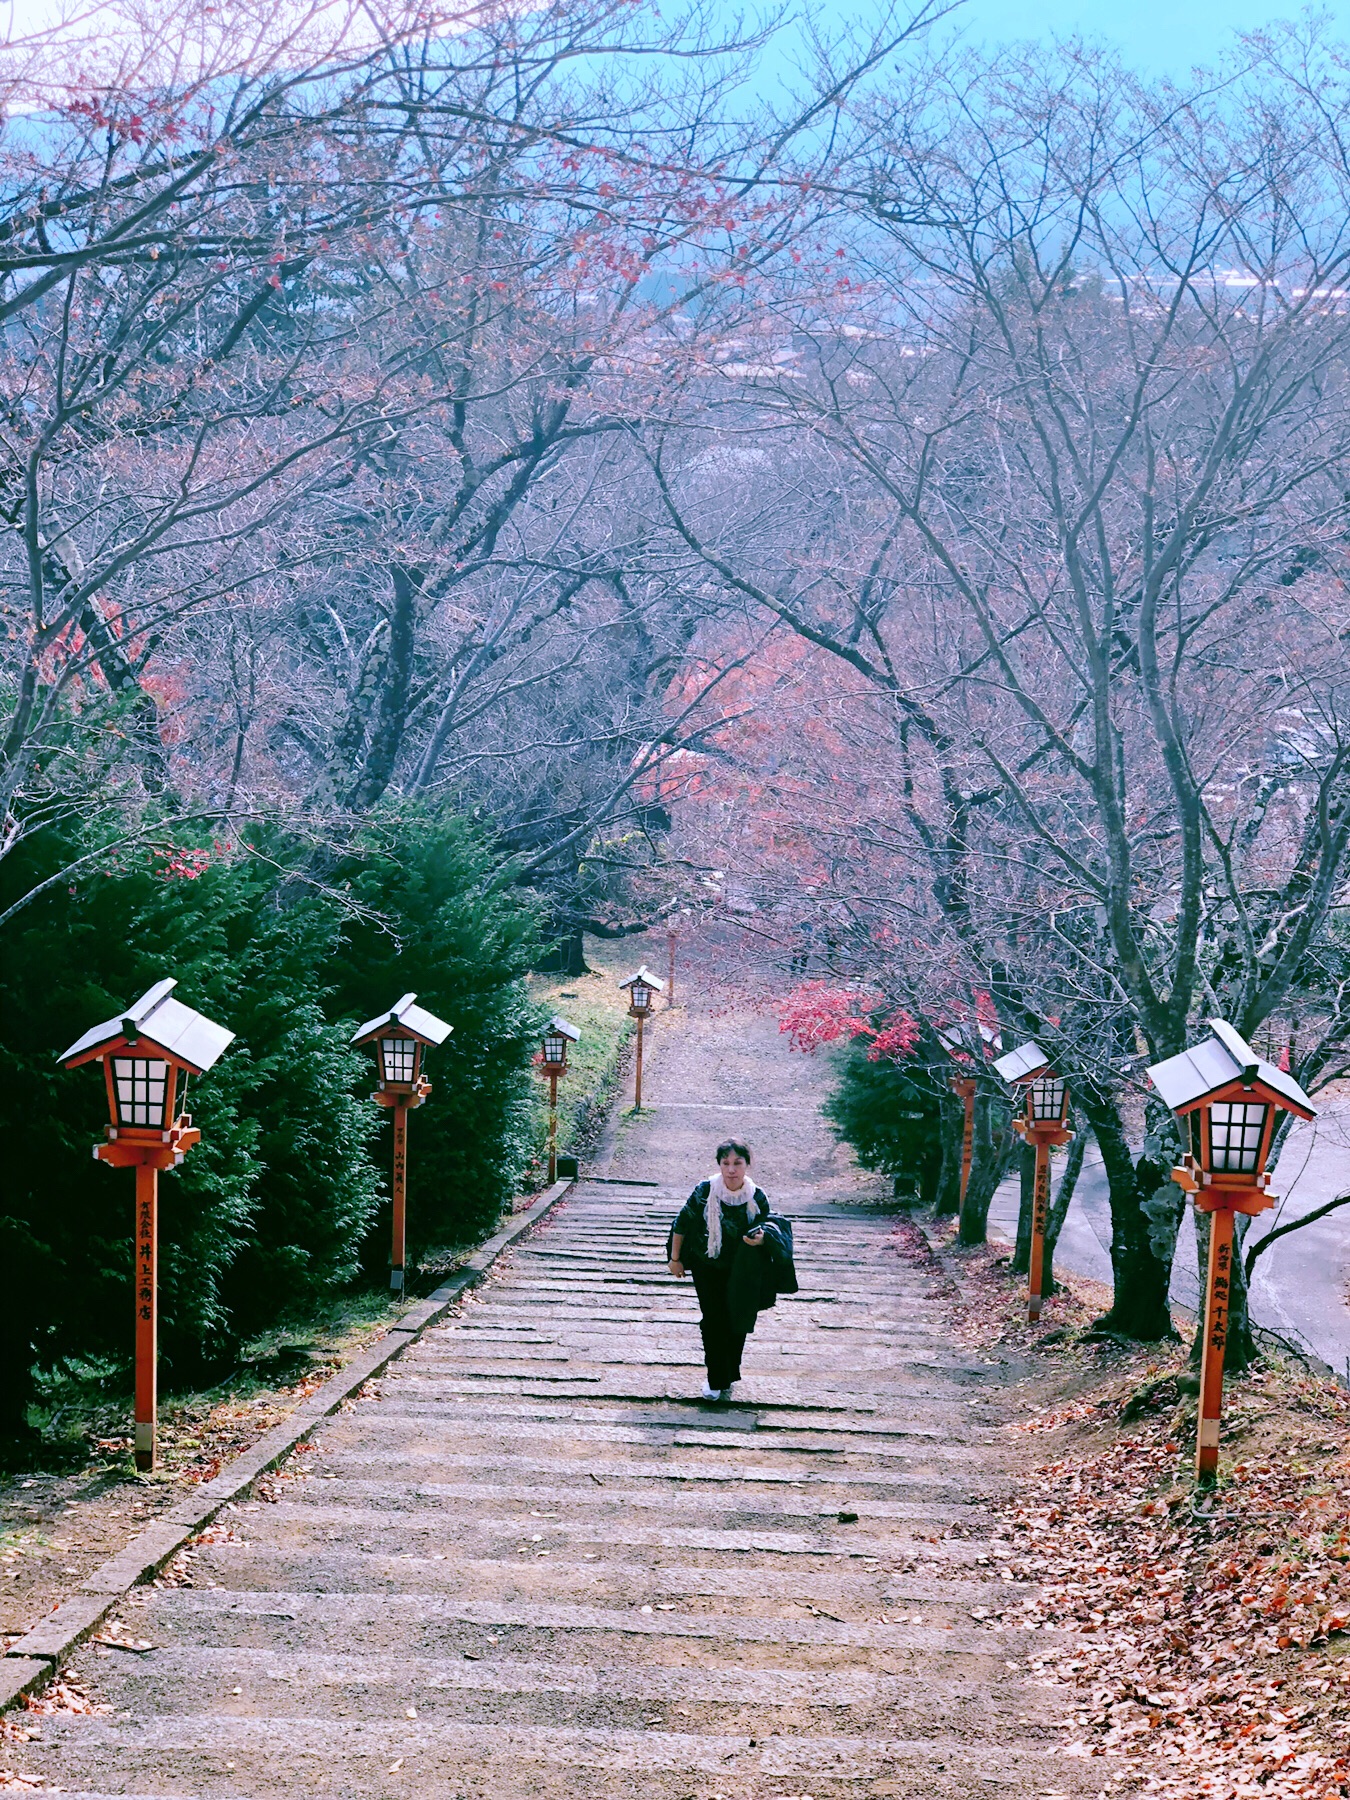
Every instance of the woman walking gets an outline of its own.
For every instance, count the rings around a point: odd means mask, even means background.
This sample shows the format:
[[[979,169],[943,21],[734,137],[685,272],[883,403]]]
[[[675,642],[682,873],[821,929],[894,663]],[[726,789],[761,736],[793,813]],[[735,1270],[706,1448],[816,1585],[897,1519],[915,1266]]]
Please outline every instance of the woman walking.
[[[740,1364],[746,1333],[736,1328],[728,1305],[728,1291],[738,1251],[742,1245],[763,1251],[764,1237],[762,1222],[770,1212],[768,1199],[749,1178],[750,1148],[739,1141],[726,1141],[717,1147],[718,1175],[694,1188],[677,1218],[671,1236],[669,1271],[678,1278],[691,1273],[700,1305],[702,1337],[707,1373],[702,1399],[727,1400],[741,1375]]]

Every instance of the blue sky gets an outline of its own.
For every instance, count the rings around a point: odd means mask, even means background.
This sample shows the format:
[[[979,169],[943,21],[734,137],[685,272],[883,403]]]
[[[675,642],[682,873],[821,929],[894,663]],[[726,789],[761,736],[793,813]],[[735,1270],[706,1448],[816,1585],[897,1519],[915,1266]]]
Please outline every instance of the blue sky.
[[[1277,20],[1299,17],[1303,9],[1292,0],[1148,0],[1004,0],[967,0],[957,14],[962,32],[975,42],[997,43],[1079,33],[1113,44],[1140,72],[1183,76],[1196,64],[1212,61],[1236,31],[1257,28]],[[1340,0],[1319,10],[1331,18],[1338,36],[1350,36],[1350,0]],[[842,12],[839,0],[831,3]]]
[[[1297,17],[1305,10],[1299,0],[965,0],[943,30],[958,29],[968,41],[990,45],[1079,34],[1110,43],[1140,72],[1184,77],[1194,65],[1213,62],[1236,31],[1256,28],[1277,20]],[[97,22],[101,0],[0,0],[0,30],[30,30],[71,10]],[[862,18],[874,9],[869,0],[788,0],[787,10],[828,25],[831,19]],[[1313,9],[1331,21],[1335,35],[1350,40],[1350,0],[1327,0]],[[776,11],[780,0],[726,0],[727,9],[749,19]],[[154,16],[157,0],[148,0],[147,11]],[[222,0],[227,15],[231,0]]]

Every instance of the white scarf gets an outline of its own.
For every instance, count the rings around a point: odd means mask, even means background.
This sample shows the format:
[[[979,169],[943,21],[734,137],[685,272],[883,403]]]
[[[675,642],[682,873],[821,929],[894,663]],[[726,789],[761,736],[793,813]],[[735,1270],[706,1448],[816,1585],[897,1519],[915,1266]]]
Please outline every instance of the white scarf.
[[[748,1210],[752,1230],[758,1214],[755,1198],[755,1185],[748,1172],[740,1189],[734,1192],[728,1189],[719,1171],[710,1181],[710,1190],[705,1209],[706,1219],[707,1253],[710,1260],[717,1260],[722,1248],[722,1206],[745,1206]]]

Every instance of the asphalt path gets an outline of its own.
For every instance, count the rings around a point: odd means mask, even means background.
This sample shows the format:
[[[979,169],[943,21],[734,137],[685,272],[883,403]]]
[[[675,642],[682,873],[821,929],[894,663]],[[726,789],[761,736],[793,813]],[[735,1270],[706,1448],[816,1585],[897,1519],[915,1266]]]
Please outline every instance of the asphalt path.
[[[1349,1206],[1282,1238],[1257,1260],[1252,1295],[1252,1310],[1255,1321],[1315,1355],[1350,1382],[1350,1210]],[[1338,1092],[1323,1100],[1317,1120],[1294,1125],[1277,1164],[1273,1188],[1281,1200],[1272,1211],[1257,1218],[1250,1229],[1259,1236],[1310,1211],[1350,1188],[1350,1095]],[[1107,1283],[1111,1282],[1109,1197],[1105,1172],[1094,1146],[1089,1150],[1055,1255],[1058,1266]],[[1194,1215],[1187,1207],[1173,1268],[1171,1296],[1174,1303],[1194,1312],[1200,1299]],[[990,1226],[1009,1240],[1015,1235],[1019,1188],[1015,1178],[1001,1184],[990,1210]]]

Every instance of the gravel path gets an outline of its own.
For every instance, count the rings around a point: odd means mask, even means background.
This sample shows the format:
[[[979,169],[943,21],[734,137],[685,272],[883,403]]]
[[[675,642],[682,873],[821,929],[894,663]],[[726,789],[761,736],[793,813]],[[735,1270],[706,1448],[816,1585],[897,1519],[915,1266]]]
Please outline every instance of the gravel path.
[[[898,1254],[892,1221],[832,1141],[817,1112],[822,1069],[787,1052],[771,1022],[707,1005],[657,1021],[648,1073],[654,1110],[616,1130],[605,1182],[586,1181],[456,1315],[412,1347],[368,1396],[328,1423],[265,1496],[237,1509],[169,1578],[124,1608],[123,1630],[150,1651],[84,1650],[78,1672],[101,1712],[45,1717],[40,1740],[6,1747],[9,1764],[73,1795],[413,1797],[723,1800],[1097,1795],[1084,1764],[1056,1756],[1055,1699],[1026,1663],[1043,1638],[1015,1625],[1026,1594],[1001,1577],[983,1508],[1009,1477],[1000,1402],[1016,1371],[953,1345],[937,1271]],[[802,1292],[761,1319],[736,1405],[702,1407],[694,1294],[663,1271],[663,1235],[680,1198],[710,1166],[710,1146],[730,1129],[753,1136],[757,1178],[796,1223]]]

